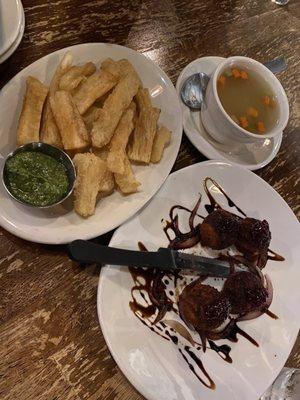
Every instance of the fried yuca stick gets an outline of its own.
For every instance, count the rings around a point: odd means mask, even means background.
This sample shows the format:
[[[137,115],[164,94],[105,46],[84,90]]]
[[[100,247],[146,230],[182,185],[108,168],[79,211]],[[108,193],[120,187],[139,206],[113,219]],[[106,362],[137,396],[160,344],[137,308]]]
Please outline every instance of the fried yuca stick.
[[[107,169],[104,175],[101,179],[99,187],[99,195],[102,197],[106,196],[110,194],[114,191],[115,185],[115,181],[113,173]],[[109,150],[105,147],[104,147],[100,149],[93,149],[93,153],[95,154],[103,160],[106,164],[107,166],[107,159]]]
[[[138,105],[139,110],[139,114],[135,129],[134,130],[128,150],[128,156],[130,160],[138,162],[148,163],[150,162],[153,143],[157,127],[157,122],[160,114],[160,110],[152,107],[151,101],[148,89],[139,89],[136,98]]]
[[[39,135],[42,112],[43,106],[48,92],[48,88],[44,85],[37,79],[33,77],[28,76],[26,80],[26,90],[23,102],[23,105],[21,113],[17,130],[17,145],[23,145],[30,142],[39,142]]]
[[[136,94],[139,86],[139,80],[135,74],[128,73],[124,78],[122,78],[119,82],[105,102],[102,109],[100,110],[98,119],[94,122],[91,134],[93,147],[100,148],[109,143],[123,113],[129,106],[133,98]]]
[[[79,88],[74,95],[74,100],[80,114],[84,114],[88,109],[95,101],[106,93],[116,85],[117,81],[116,77],[106,71],[99,70],[89,77]]]
[[[106,164],[97,156],[91,153],[82,153],[80,154],[76,154],[73,160],[77,174],[74,193],[75,198],[74,207],[76,213],[85,218],[94,214],[99,187],[99,183],[103,176],[106,170]]]
[[[46,101],[43,112],[41,129],[40,133],[41,141],[61,148],[63,147],[62,142],[59,131],[54,118],[52,112],[50,104],[50,98],[59,88],[59,82],[61,78],[71,67],[73,60],[72,56],[68,51],[64,56],[58,66],[52,78],[49,89],[49,94]]]
[[[94,63],[90,62],[87,63],[81,66],[72,66],[61,78],[59,84],[59,89],[62,90],[70,91],[74,89],[87,77],[91,75],[96,71],[96,67]]]
[[[121,174],[124,173],[125,168],[126,148],[131,133],[132,133],[134,126],[134,118],[135,114],[136,106],[134,102],[132,102],[128,109],[124,113],[121,118],[109,145],[109,151],[107,159],[107,166],[110,171]]]
[[[86,112],[86,113],[82,115],[84,122],[89,133],[91,130],[94,122],[98,117],[98,116],[100,108],[95,106],[91,106]]]
[[[116,183],[122,193],[127,194],[134,193],[138,191],[138,187],[140,186],[140,182],[137,181],[133,173],[131,165],[127,157],[125,159],[125,166],[124,173],[122,174],[115,173],[114,175]]]
[[[151,158],[151,162],[154,163],[158,163],[161,159],[163,155],[164,149],[171,139],[171,133],[166,127],[162,126],[157,131],[155,135],[152,149]]]
[[[83,120],[80,115],[70,93],[66,91],[57,91],[54,95],[50,97],[50,102],[52,111],[57,125],[60,131],[64,149],[67,150],[80,150],[84,149],[88,146],[90,142],[88,133]]]
[[[138,75],[133,66],[127,59],[122,59],[118,61],[115,61],[110,58],[107,58],[102,62],[101,67],[104,70],[110,72],[110,73],[118,78],[118,80],[122,78],[128,74],[128,73],[132,73],[136,75],[138,78]],[[142,86],[140,79],[139,78],[140,86]]]

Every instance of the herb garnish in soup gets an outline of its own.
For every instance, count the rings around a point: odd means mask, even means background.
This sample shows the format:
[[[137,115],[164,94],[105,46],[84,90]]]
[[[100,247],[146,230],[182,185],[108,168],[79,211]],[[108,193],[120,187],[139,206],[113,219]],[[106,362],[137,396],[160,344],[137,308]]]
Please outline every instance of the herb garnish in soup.
[[[64,198],[68,190],[68,177],[64,165],[51,156],[39,152],[29,151],[25,151],[16,154],[8,160],[5,167],[5,171],[8,189],[16,198],[28,204],[36,206],[45,206],[53,204]]]
[[[261,135],[270,131],[275,125],[278,119],[278,105],[273,92],[271,88],[265,80],[257,74],[252,71],[245,69],[241,69],[237,67],[232,67],[224,71],[219,77],[217,83],[217,92],[222,105],[227,114],[231,117],[233,121],[249,132]]]

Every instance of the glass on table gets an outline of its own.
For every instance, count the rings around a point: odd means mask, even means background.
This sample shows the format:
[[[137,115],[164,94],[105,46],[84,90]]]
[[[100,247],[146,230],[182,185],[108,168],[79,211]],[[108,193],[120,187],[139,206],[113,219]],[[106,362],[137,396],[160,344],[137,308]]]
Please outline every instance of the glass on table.
[[[285,5],[289,3],[289,0],[272,0],[273,2],[279,5]]]
[[[259,400],[300,400],[300,369],[288,368],[284,368],[274,382],[264,395]]]

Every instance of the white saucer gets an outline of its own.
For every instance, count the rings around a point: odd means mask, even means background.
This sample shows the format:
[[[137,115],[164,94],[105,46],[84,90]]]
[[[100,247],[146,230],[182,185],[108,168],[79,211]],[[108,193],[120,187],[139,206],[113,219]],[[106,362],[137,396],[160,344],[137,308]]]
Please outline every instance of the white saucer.
[[[2,56],[13,44],[16,40],[19,33],[22,20],[22,12],[23,8],[20,0],[0,0],[0,55]]]
[[[210,76],[224,58],[220,57],[204,57],[195,60],[185,67],[179,76],[176,85],[176,89],[179,96],[183,114],[183,126],[186,134],[193,145],[203,154],[210,159],[227,161],[247,168],[251,170],[255,170],[263,167],[270,163],[277,154],[281,145],[282,137],[282,133],[277,137],[273,139],[266,139],[260,143],[243,144],[237,143],[236,146],[220,144],[213,139],[205,130],[201,121],[201,116],[199,111],[192,111],[186,106],[183,103],[180,96],[180,90],[185,79],[192,74],[203,71]]]
[[[0,64],[7,60],[16,50],[18,47],[23,37],[25,28],[25,16],[23,7],[21,3],[20,2],[21,18],[19,29],[17,36],[15,40],[12,44],[4,53],[0,55]]]

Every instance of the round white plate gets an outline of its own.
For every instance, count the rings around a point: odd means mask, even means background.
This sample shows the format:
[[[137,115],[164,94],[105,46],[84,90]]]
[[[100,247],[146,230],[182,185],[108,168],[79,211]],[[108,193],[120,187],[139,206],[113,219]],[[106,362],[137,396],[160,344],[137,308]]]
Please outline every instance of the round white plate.
[[[28,240],[36,242],[53,244],[66,243],[78,238],[91,238],[105,233],[120,225],[139,210],[157,191],[168,175],[174,163],[179,150],[182,134],[182,114],[175,88],[165,73],[149,59],[133,50],[118,45],[97,43],[89,43],[62,49],[46,56],[35,62],[23,70],[17,75],[0,91],[0,129],[1,151],[3,157],[16,147],[16,130],[25,88],[25,80],[28,75],[35,76],[48,84],[59,61],[66,51],[71,51],[74,57],[74,64],[90,61],[97,63],[108,57],[115,59],[127,58],[134,65],[142,80],[144,87],[148,87],[152,95],[153,104],[161,109],[159,123],[169,128],[172,132],[172,139],[170,144],[166,149],[162,161],[158,164],[147,166],[135,166],[134,171],[137,178],[141,183],[141,188],[138,193],[128,196],[123,196],[117,192],[100,201],[97,206],[95,215],[87,219],[82,219],[67,205],[48,210],[40,210],[29,208],[13,201],[9,198],[1,182],[0,185],[0,225],[15,235]],[[5,160],[0,157],[0,170]]]
[[[186,134],[193,145],[203,154],[210,159],[221,160],[228,161],[237,165],[243,166],[251,170],[255,170],[263,167],[271,162],[278,152],[282,141],[282,133],[274,139],[266,139],[258,143],[246,144],[238,144],[235,146],[221,144],[214,140],[205,130],[201,120],[201,116],[199,111],[191,111],[182,101],[180,95],[180,90],[186,78],[195,73],[200,72],[204,72],[210,76],[216,68],[225,58],[219,57],[204,57],[195,60],[185,67],[179,76],[176,85],[176,89],[179,97],[183,115],[183,126]]]
[[[21,12],[21,23],[20,25],[18,34],[16,39],[6,52],[1,55],[0,56],[0,64],[7,60],[16,50],[18,47],[23,37],[25,28],[25,15],[23,7],[21,3],[20,2]]]
[[[23,8],[20,0],[0,0],[0,55],[4,54],[13,44],[16,40],[20,30],[22,20],[22,16]]]
[[[238,324],[259,343],[259,349],[240,336],[237,344],[222,340],[231,346],[232,364],[225,363],[213,352],[209,351],[201,355],[202,362],[216,384],[216,390],[207,389],[197,380],[180,355],[176,346],[153,333],[136,318],[129,308],[133,283],[131,276],[125,267],[109,266],[102,268],[99,281],[97,305],[99,319],[104,337],[113,357],[124,374],[142,395],[149,400],[257,400],[273,381],[285,363],[298,333],[300,316],[299,311],[300,295],[299,288],[300,270],[299,266],[300,252],[299,242],[300,228],[297,220],[292,211],[276,191],[260,178],[248,170],[228,163],[213,161],[206,161],[178,171],[170,175],[161,189],[148,205],[139,213],[115,232],[110,244],[114,247],[137,249],[137,242],[142,241],[150,251],[162,247],[166,247],[168,243],[162,229],[163,225],[161,220],[167,218],[171,206],[179,204],[192,208],[203,189],[203,179],[208,176],[214,178],[225,190],[230,197],[250,216],[268,220],[272,234],[271,248],[286,257],[284,262],[269,261],[264,271],[270,276],[274,287],[274,298],[270,310],[280,317],[276,321],[265,315],[251,321],[247,321]],[[213,195],[224,205],[223,197],[216,190]],[[199,213],[205,216],[204,199]]]

